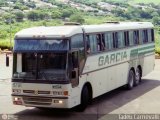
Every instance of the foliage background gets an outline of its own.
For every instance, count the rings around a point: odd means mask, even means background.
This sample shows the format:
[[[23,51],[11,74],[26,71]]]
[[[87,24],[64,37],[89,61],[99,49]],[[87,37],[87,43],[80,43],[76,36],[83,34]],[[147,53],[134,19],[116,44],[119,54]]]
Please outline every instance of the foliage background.
[[[64,4],[58,0],[47,0],[47,2],[57,6],[57,7],[52,8],[40,7],[34,7],[36,6],[35,2],[31,1],[26,3],[22,0],[10,0],[15,3],[11,6],[4,0],[0,0],[0,7],[10,7],[7,12],[0,14],[0,48],[3,49],[9,48],[13,45],[13,41],[15,33],[25,28],[27,28],[37,26],[53,26],[62,25],[66,21],[70,21],[79,22],[82,24],[100,24],[104,22],[105,21],[147,21],[152,22],[155,26],[155,38],[156,42],[155,52],[160,53],[160,1],[158,0],[147,0],[143,1],[139,0],[87,0],[71,0],[73,1],[78,4],[78,3],[96,8],[96,10],[92,11],[87,11],[81,10],[74,8],[67,4]],[[109,11],[101,8],[96,4],[101,1],[106,2],[111,4],[114,5],[119,6]],[[109,14],[98,15],[97,9],[98,10],[102,10],[109,13]],[[140,5],[140,7],[133,7],[133,4],[138,5]],[[30,10],[32,7],[32,11],[26,12],[22,12],[25,11]],[[10,44],[10,38],[12,42]],[[145,8],[147,9],[143,9],[143,7]]]

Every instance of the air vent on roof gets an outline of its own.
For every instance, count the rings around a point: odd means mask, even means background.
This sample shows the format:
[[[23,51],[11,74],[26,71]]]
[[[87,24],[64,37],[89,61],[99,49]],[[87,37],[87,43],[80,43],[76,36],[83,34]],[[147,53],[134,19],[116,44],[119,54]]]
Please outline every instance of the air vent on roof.
[[[103,23],[112,24],[120,24],[120,22],[116,21],[107,21]]]
[[[80,23],[72,22],[65,22],[64,25],[80,25]]]

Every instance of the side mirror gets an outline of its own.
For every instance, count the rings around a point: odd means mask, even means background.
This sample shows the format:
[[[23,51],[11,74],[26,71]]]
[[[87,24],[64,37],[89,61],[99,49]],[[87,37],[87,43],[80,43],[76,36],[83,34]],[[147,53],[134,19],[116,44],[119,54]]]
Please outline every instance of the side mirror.
[[[75,79],[76,77],[76,71],[74,69],[72,72],[72,79]]]
[[[9,57],[6,53],[6,67],[9,67]]]

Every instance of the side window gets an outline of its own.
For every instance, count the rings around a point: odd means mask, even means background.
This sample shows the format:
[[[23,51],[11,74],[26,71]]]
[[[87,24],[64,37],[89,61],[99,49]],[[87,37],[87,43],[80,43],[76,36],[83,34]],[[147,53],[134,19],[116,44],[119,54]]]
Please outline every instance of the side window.
[[[139,31],[137,30],[135,31],[133,31],[133,41],[135,45],[138,44],[139,44]]]
[[[151,33],[151,29],[146,30],[148,31],[148,42],[151,42],[152,40]]]
[[[155,30],[151,29],[151,40],[154,41],[154,31]]]
[[[113,49],[113,36],[111,32],[106,33],[104,34],[105,42],[105,46],[107,50],[109,50]]]
[[[148,30],[145,30],[145,42],[148,42]]]
[[[139,30],[139,44],[143,44],[143,30]]]
[[[124,36],[123,32],[116,32],[114,33],[113,34],[113,48],[120,48],[124,47]]]
[[[96,35],[97,41],[97,51],[101,51],[105,50],[104,37],[104,35],[102,34],[98,34]]]
[[[129,33],[130,32],[126,31],[124,33],[124,38],[125,46],[129,46],[130,42],[129,44]]]
[[[83,35],[81,34],[77,35],[76,35],[71,38],[71,46],[72,50],[74,48],[84,48]]]
[[[118,48],[118,34],[119,33],[115,32],[113,34],[113,48]]]
[[[87,53],[90,53],[91,50],[90,45],[89,35],[86,35],[86,47]]]
[[[143,30],[142,33],[142,37],[143,43],[147,43],[148,41],[148,34],[147,30]]]
[[[79,59],[80,73],[82,70],[82,65],[85,63],[83,63],[85,56],[84,44],[83,35],[81,34],[77,34],[79,35],[74,35],[76,36],[71,37],[71,49],[79,49]]]
[[[96,35],[94,35],[90,34],[92,35],[87,35],[87,40],[88,38],[87,43],[88,47],[87,45],[88,48],[87,49],[91,50],[88,52],[93,53],[95,53],[97,50],[97,40]]]
[[[107,49],[106,48],[106,47],[104,34],[102,34],[101,45],[102,43],[102,51]]]
[[[97,34],[96,36],[97,42],[97,51],[101,51],[101,34]]]
[[[129,31],[129,44],[130,46],[134,45],[133,38],[133,31]]]
[[[123,48],[124,46],[124,33],[122,32],[118,32],[118,48]]]

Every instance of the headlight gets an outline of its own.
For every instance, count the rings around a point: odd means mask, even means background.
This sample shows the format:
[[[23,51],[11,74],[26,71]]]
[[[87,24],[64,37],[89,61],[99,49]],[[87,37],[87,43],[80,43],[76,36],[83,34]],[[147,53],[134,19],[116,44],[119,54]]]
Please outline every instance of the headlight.
[[[13,89],[12,92],[17,94],[21,93],[21,90],[19,89]]]
[[[55,100],[52,102],[59,104],[63,104],[63,101],[61,100]]]

